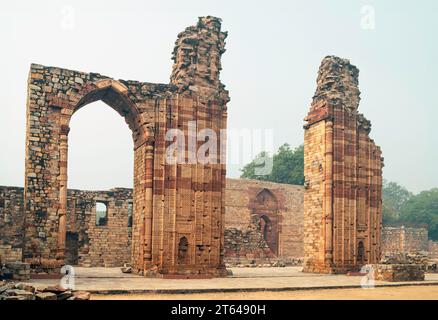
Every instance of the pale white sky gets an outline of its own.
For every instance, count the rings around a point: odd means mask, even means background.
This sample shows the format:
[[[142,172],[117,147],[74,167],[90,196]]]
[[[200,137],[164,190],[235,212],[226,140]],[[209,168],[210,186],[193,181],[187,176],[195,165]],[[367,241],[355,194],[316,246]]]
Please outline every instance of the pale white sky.
[[[2,40],[0,66],[2,73],[0,80],[0,185],[22,186],[24,182],[24,157],[26,81],[31,62],[89,72],[96,72],[116,78],[168,83],[172,65],[171,54],[177,34],[186,27],[196,23],[198,16],[213,15],[223,18],[223,29],[229,32],[221,77],[230,93],[228,128],[274,129],[275,148],[286,142],[295,147],[303,142],[303,121],[315,90],[317,70],[323,57],[332,54],[348,59],[360,69],[360,87],[362,94],[360,109],[373,124],[372,136],[382,148],[385,159],[384,177],[397,182],[416,192],[438,186],[438,130],[434,123],[438,116],[436,93],[438,68],[437,63],[438,1],[359,0],[261,1],[214,1],[198,0],[176,1],[10,1],[3,3],[0,9],[0,36]],[[82,109],[73,117],[69,153],[69,188],[102,189],[119,186],[132,187],[132,143],[129,128],[117,113],[102,103],[94,103]],[[361,28],[361,10],[365,4],[375,8],[375,29],[369,30]],[[228,167],[228,176],[239,176],[239,164]]]

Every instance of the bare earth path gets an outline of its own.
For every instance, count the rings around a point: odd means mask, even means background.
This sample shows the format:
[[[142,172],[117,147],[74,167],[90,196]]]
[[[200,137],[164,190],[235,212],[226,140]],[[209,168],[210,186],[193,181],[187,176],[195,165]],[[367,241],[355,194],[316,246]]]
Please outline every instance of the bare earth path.
[[[218,293],[186,294],[140,294],[106,295],[92,295],[91,300],[190,300],[194,299],[199,300],[207,300],[211,299],[226,300],[237,300],[241,299],[250,300],[264,299],[271,300],[358,300],[438,300],[438,285],[433,285],[429,286],[386,287],[370,289],[340,289],[318,290],[307,290],[276,292],[234,292]]]

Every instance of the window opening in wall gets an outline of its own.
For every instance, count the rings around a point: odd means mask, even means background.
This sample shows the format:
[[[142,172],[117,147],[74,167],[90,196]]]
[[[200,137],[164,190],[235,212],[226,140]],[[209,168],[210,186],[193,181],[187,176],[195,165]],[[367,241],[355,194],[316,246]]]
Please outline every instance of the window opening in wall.
[[[103,226],[107,225],[108,219],[107,204],[103,202],[96,202],[96,226]]]

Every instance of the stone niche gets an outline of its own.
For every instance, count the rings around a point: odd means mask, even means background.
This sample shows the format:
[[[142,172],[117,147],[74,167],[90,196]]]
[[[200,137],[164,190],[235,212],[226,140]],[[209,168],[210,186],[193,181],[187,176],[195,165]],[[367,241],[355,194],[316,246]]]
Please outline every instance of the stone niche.
[[[189,27],[178,35],[173,54],[174,63],[169,84],[161,84],[133,81],[117,80],[95,73],[87,73],[32,64],[28,82],[25,180],[25,211],[24,260],[36,268],[59,269],[65,262],[67,235],[68,195],[67,190],[68,140],[70,120],[77,110],[94,101],[101,100],[120,114],[131,130],[134,144],[134,187],[133,196],[132,259],[133,271],[147,276],[192,275],[225,276],[226,272],[223,259],[224,249],[224,221],[225,164],[218,161],[204,164],[183,162],[173,163],[166,162],[166,149],[172,142],[165,138],[169,130],[180,129],[187,138],[189,134],[189,122],[195,123],[196,130],[211,129],[220,137],[220,131],[226,129],[228,92],[220,81],[221,56],[225,51],[226,33],[221,31],[221,19],[209,16],[199,18],[197,25]],[[221,139],[216,146],[219,156],[227,148]],[[188,153],[187,142],[184,151]]]

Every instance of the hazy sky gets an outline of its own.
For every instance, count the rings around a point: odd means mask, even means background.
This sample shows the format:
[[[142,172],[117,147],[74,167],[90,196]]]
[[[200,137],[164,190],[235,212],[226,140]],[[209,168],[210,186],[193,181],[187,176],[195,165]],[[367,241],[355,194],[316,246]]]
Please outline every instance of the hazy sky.
[[[35,63],[89,72],[96,72],[116,78],[153,82],[168,83],[172,64],[170,57],[177,34],[197,21],[198,16],[213,15],[223,19],[223,29],[229,32],[221,77],[230,93],[228,128],[274,129],[275,148],[286,142],[295,147],[303,142],[303,119],[307,113],[315,87],[317,71],[322,58],[327,55],[336,55],[348,59],[360,69],[360,86],[362,100],[359,109],[373,124],[371,135],[382,149],[385,160],[384,177],[400,183],[415,192],[438,186],[438,128],[435,124],[438,114],[437,92],[438,78],[438,1],[363,0],[277,1],[211,1],[207,0],[163,1],[6,1],[0,7],[0,65],[2,73],[0,80],[0,185],[23,186],[24,178],[26,81],[30,64]],[[69,188],[102,189],[118,186],[132,187],[132,142],[129,129],[117,113],[102,103],[93,103],[80,110],[72,119],[69,146]],[[374,29],[364,28],[364,17],[369,7],[375,11]],[[235,178],[239,175],[238,165],[228,167],[228,175]]]

